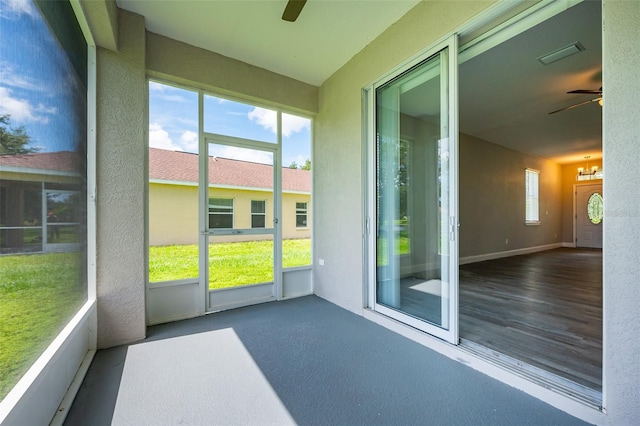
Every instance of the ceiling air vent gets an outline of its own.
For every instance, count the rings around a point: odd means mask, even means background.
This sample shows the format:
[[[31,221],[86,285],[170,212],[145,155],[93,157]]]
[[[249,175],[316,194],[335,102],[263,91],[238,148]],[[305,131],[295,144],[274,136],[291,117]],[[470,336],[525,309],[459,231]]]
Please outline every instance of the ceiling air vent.
[[[541,56],[536,59],[544,65],[547,65],[554,62],[558,61],[567,57],[585,50],[584,46],[579,42],[575,42],[573,43],[558,49],[550,53]]]

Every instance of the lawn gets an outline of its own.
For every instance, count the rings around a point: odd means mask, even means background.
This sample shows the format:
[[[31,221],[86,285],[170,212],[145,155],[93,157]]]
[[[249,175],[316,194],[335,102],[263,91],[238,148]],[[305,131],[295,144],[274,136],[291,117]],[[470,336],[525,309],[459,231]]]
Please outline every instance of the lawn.
[[[272,241],[252,241],[248,242],[224,243],[214,243],[209,245],[209,289],[222,288],[273,281],[273,246]],[[198,277],[198,245],[173,245],[171,246],[150,246],[149,281],[154,282],[175,280]],[[291,239],[283,241],[283,267],[287,268],[311,264],[311,239]]]
[[[36,254],[28,255],[0,255],[0,349],[0,399],[1,401],[77,311],[85,299],[84,279],[79,279],[84,267],[83,254],[75,253]]]

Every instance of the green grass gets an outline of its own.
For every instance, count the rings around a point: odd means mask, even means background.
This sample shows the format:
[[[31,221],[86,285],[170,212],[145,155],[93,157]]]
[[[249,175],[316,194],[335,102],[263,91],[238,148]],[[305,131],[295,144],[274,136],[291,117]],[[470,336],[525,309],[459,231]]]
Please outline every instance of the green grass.
[[[224,288],[273,281],[273,245],[270,241],[259,241],[228,243],[218,243],[210,244],[209,253],[209,289]],[[173,245],[171,246],[150,246],[149,278],[151,282],[167,281],[198,277],[198,245]],[[311,264],[311,239],[292,239],[283,241],[283,267],[287,268]]]
[[[6,395],[77,311],[85,299],[84,283],[80,278],[84,261],[81,253],[57,253],[53,254],[13,255],[0,255],[0,400]]]

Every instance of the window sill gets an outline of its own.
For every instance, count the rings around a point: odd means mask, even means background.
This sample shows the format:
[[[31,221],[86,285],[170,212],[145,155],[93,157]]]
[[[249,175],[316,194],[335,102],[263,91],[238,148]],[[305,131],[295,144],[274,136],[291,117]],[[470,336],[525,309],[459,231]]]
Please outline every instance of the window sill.
[[[538,226],[542,223],[539,221],[527,221],[526,223],[525,221],[525,226]]]

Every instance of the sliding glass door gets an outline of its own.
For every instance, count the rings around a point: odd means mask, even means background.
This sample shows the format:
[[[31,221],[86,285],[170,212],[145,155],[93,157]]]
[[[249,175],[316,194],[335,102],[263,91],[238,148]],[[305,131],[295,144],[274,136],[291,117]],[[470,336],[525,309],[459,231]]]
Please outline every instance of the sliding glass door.
[[[434,53],[410,65],[402,72],[374,86],[370,91],[372,98],[370,105],[373,115],[371,132],[376,138],[370,142],[374,147],[370,156],[371,178],[374,182],[369,203],[375,225],[375,235],[370,235],[370,286],[372,307],[379,312],[453,343],[457,343],[457,170],[457,124],[451,102],[455,97],[455,77],[452,54],[455,50],[455,40],[451,39]]]

